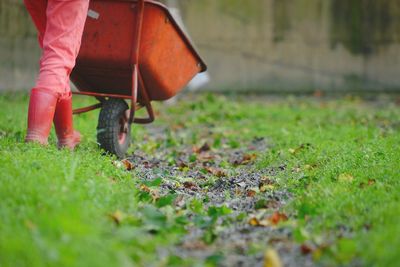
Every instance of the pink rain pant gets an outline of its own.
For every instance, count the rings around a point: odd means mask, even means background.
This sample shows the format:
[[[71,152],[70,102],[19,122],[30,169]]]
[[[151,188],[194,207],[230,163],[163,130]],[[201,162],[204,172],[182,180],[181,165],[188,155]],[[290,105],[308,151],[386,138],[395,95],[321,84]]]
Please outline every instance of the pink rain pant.
[[[69,77],[72,70],[75,65],[76,58],[78,54],[81,42],[82,34],[87,14],[89,0],[24,0],[27,9],[31,16],[39,34],[39,44],[42,49],[42,54],[40,60],[40,71],[35,88],[49,90],[55,93],[61,98],[68,97],[71,91],[69,81]]]

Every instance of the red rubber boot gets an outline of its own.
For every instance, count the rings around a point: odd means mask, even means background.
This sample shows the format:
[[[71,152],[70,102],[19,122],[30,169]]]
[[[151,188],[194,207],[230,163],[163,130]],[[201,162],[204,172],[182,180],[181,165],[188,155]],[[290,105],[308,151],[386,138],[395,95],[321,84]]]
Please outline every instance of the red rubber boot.
[[[36,142],[44,145],[48,145],[48,137],[50,132],[58,98],[56,94],[50,91],[41,89],[35,89],[35,88],[31,90],[29,107],[28,114],[28,125],[27,134],[25,140],[27,142]]]
[[[73,127],[72,101],[72,96],[71,93],[68,97],[60,99],[57,104],[54,117],[54,123],[56,132],[58,139],[58,147],[61,148],[65,147],[72,150],[80,143],[81,137],[80,133],[74,130]]]

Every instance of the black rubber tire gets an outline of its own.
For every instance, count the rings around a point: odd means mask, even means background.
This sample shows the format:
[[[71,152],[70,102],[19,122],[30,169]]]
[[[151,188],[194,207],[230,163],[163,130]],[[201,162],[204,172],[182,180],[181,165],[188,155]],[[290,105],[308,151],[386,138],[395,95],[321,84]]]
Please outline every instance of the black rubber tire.
[[[126,130],[126,135],[122,142],[120,139],[121,127],[120,120],[125,117],[125,112],[130,108],[125,101],[121,99],[110,98],[109,100],[105,101],[101,109],[99,116],[97,130],[97,139],[99,146],[107,152],[115,155],[119,158],[123,158],[125,155],[131,143],[131,128],[129,124]]]

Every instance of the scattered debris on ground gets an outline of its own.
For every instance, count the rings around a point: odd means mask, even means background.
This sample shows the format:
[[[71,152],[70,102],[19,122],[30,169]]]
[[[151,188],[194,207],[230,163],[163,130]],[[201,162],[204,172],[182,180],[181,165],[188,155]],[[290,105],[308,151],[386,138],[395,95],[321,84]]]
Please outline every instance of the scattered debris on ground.
[[[257,157],[269,147],[268,141],[263,138],[256,138],[249,143],[237,148],[233,148],[223,143],[217,150],[206,140],[202,145],[192,147],[187,145],[165,147],[159,147],[149,155],[140,150],[136,150],[132,155],[122,162],[127,170],[132,170],[142,183],[141,189],[156,199],[165,198],[173,194],[173,205],[176,212],[186,210],[187,217],[194,222],[184,239],[175,249],[172,253],[183,258],[193,258],[217,262],[219,266],[279,266],[277,265],[267,265],[267,251],[272,250],[278,255],[283,266],[314,266],[311,258],[303,254],[301,246],[292,241],[292,234],[289,227],[278,227],[279,224],[288,221],[288,215],[283,212],[282,208],[290,198],[290,194],[284,189],[276,188],[274,177],[286,169],[284,165],[261,170],[256,168]],[[162,129],[152,126],[148,137],[153,142],[164,144],[168,136]],[[146,185],[153,182],[159,186],[152,188]]]

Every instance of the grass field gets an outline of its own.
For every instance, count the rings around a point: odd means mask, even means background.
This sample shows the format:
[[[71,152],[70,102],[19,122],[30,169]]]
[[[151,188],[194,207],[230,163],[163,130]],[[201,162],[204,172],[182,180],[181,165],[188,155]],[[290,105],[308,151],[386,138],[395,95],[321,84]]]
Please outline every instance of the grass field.
[[[76,117],[76,128],[82,132],[85,140],[74,153],[56,150],[54,132],[50,138],[50,146],[45,148],[24,142],[28,96],[21,94],[7,94],[0,97],[0,266],[8,267],[27,266],[237,266],[261,266],[265,263],[276,264],[275,253],[285,266],[398,266],[400,241],[400,107],[389,98],[367,101],[354,97],[331,99],[316,99],[309,97],[285,97],[270,99],[266,97],[223,96],[207,94],[183,97],[176,105],[156,105],[158,119],[152,126],[134,126],[133,145],[125,162],[101,154],[96,143],[97,111]],[[80,106],[91,101],[86,98],[76,98],[75,105]]]

